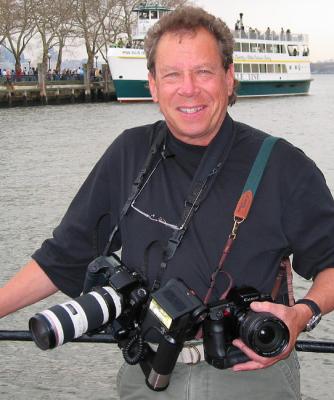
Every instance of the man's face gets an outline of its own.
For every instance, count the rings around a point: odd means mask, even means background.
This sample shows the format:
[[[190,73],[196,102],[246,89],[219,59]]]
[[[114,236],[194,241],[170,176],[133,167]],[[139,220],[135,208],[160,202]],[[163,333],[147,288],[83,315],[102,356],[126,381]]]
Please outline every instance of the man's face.
[[[223,67],[218,44],[214,36],[205,29],[201,28],[194,33],[190,32],[166,33],[161,37],[157,47],[155,63],[155,77],[149,72],[149,86],[154,101],[159,103],[160,109],[166,120],[168,127],[176,138],[186,143],[207,146],[217,133],[225,117],[228,104],[228,96],[232,94],[234,81],[234,69],[232,64],[226,72]]]

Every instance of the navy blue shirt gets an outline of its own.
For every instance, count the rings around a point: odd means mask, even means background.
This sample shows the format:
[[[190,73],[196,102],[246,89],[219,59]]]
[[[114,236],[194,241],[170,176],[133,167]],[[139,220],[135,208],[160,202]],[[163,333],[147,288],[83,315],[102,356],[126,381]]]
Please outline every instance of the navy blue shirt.
[[[234,121],[227,115],[219,132],[208,148],[186,144],[178,140],[168,131],[166,143],[168,157],[162,160],[138,197],[135,205],[142,213],[131,208],[120,223],[120,230],[114,243],[113,250],[122,249],[122,260],[129,269],[142,271],[145,264],[150,285],[157,276],[161,261],[162,249],[172,232],[172,228],[147,218],[143,213],[178,226],[182,214],[185,200],[196,169],[210,147],[220,143],[222,152],[227,151],[228,145],[232,145],[227,158],[210,191],[191,221],[188,229],[180,245],[162,277],[162,284],[172,277],[179,277],[203,299],[206,294],[212,272],[216,269],[225,244],[233,225],[233,212],[260,146],[267,134],[244,124]],[[293,254],[293,269],[306,279],[314,278],[318,272],[334,265],[334,202],[321,171],[316,166],[303,152],[284,140],[279,140],[275,145],[257,192],[253,206],[247,219],[240,227],[234,246],[223,269],[231,275],[235,286],[250,285],[262,292],[270,293],[274,283],[281,257]],[[167,129],[164,122],[126,130],[114,141],[96,165],[77,194],[60,224],[54,231],[53,238],[46,240],[32,256],[61,291],[73,297],[81,293],[87,266],[105,245],[110,234],[130,193],[132,185],[147,156],[152,139],[159,129]],[[213,298],[217,298],[227,286],[228,279],[226,274],[220,272]]]

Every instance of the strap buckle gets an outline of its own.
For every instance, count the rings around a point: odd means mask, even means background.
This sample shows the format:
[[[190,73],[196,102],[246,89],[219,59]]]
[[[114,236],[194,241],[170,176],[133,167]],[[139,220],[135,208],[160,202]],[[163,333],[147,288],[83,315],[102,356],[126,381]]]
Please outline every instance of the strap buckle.
[[[198,364],[201,360],[201,355],[200,351],[195,344],[185,344],[182,350],[180,355],[182,356],[183,360],[183,362],[189,365],[194,365]]]
[[[237,231],[241,223],[245,221],[245,219],[244,218],[234,217],[234,224],[231,232],[229,236],[232,240],[235,240],[237,235]]]

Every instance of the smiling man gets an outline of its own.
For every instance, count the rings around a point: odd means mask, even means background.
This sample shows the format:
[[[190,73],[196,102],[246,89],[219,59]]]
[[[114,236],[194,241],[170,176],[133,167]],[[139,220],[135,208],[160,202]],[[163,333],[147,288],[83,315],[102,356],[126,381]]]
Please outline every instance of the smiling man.
[[[322,315],[334,309],[334,202],[323,176],[312,160],[285,140],[278,140],[271,153],[249,214],[240,227],[236,238],[234,211],[260,148],[269,135],[232,119],[227,112],[227,107],[236,101],[233,61],[233,38],[225,23],[199,8],[181,7],[162,18],[148,33],[145,44],[149,74],[149,83],[154,101],[158,102],[165,120],[126,130],[112,143],[85,181],[53,235],[32,256],[32,260],[0,290],[0,317],[60,290],[71,297],[79,296],[82,291],[87,267],[97,255],[97,250],[105,249],[104,254],[121,249],[122,264],[141,275],[148,290],[153,292],[178,278],[208,305],[225,297],[232,288],[252,287],[267,298],[272,292],[276,301],[252,302],[251,307],[254,312],[269,312],[285,325],[289,333],[279,352],[267,358],[236,337],[227,347],[247,359],[235,363],[225,354],[226,360],[231,361],[232,368],[218,369],[206,362],[202,338],[190,329],[171,376],[168,388],[160,392],[151,390],[145,383],[145,377],[139,365],[124,364],[118,375],[118,391],[122,400],[228,400],[233,399],[262,400],[300,400],[299,368],[294,346],[299,334],[304,328],[313,329]],[[301,277],[315,280],[305,298],[293,305],[285,281],[279,288],[275,284],[281,271],[282,259],[286,260],[293,255],[293,268]],[[153,326],[140,330],[141,323],[139,319],[137,334],[154,349],[164,338],[172,344],[175,338],[163,337],[161,326]],[[210,341],[210,332],[216,339],[216,353],[221,354],[225,336],[202,329]],[[163,371],[155,379],[165,381],[164,367],[171,363],[167,350],[158,362]],[[61,323],[53,316],[53,330],[61,329]],[[222,268],[216,279],[211,280],[219,264]],[[268,337],[260,330],[258,339],[266,341]],[[228,246],[234,237],[233,249]],[[173,297],[177,307],[181,303]]]
[[[166,119],[167,126],[176,138],[188,144],[207,146],[219,131],[225,117],[229,99],[234,89],[234,68],[232,63],[226,69],[222,63],[218,43],[213,34],[203,28],[191,31],[167,32],[162,36],[156,49],[155,62],[155,68],[149,74],[149,81],[151,93],[154,101],[158,102],[162,113]]]

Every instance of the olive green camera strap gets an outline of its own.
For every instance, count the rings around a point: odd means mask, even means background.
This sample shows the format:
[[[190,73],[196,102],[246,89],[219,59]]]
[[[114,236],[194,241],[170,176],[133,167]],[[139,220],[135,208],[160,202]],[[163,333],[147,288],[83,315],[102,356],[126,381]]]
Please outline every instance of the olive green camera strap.
[[[279,138],[278,137],[268,136],[264,140],[259,150],[256,158],[253,164],[247,180],[245,184],[241,195],[234,211],[234,222],[233,227],[226,243],[217,268],[211,276],[209,289],[205,297],[204,302],[206,304],[208,303],[211,297],[218,273],[222,271],[226,259],[237,236],[237,232],[240,224],[246,220],[254,200],[255,195],[261,180],[274,145]],[[225,297],[230,289],[232,284],[232,277],[230,280],[230,285],[226,291],[222,294],[221,298]]]

